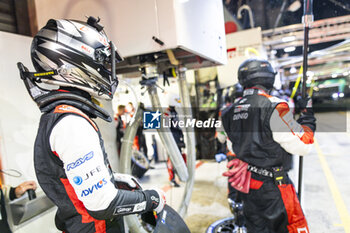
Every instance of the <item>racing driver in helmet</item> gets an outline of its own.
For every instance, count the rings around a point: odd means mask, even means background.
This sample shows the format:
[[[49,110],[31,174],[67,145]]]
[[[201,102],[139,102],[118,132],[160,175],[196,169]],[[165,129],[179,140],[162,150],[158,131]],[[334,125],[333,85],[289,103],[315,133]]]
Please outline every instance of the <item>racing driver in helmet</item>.
[[[225,131],[232,144],[232,149],[238,157],[228,163],[229,170],[223,174],[229,177],[229,181],[238,191],[242,192],[243,208],[248,233],[309,233],[306,220],[297,197],[294,187],[287,173],[291,168],[291,154],[306,155],[313,143],[313,137],[316,126],[316,122],[309,99],[303,99],[299,104],[302,110],[301,116],[295,122],[292,112],[286,101],[269,95],[269,91],[273,88],[276,73],[268,61],[260,59],[248,59],[240,65],[238,72],[239,83],[244,87],[243,97],[222,113],[222,120]]]
[[[118,232],[125,232],[122,216],[130,214],[153,212],[161,213],[166,199],[160,190],[141,190],[136,180],[130,176],[112,172],[104,147],[100,131],[93,119],[98,117],[111,123],[111,118],[107,112],[96,104],[93,98],[112,99],[118,83],[115,72],[115,64],[123,59],[116,50],[115,45],[108,39],[99,21],[91,16],[86,22],[71,20],[49,20],[33,39],[31,47],[31,58],[36,72],[29,72],[26,67],[18,63],[20,73],[29,93],[40,109],[42,113],[34,148],[34,162],[36,175],[42,189],[58,208],[55,219],[56,227],[60,230],[67,233]],[[58,90],[46,89],[36,84],[40,82],[59,86]]]

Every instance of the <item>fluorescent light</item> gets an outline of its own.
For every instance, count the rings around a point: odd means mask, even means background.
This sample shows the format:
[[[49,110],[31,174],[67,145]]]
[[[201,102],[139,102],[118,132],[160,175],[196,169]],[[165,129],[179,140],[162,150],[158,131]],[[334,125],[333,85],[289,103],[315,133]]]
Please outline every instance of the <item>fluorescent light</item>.
[[[307,76],[312,77],[314,76],[314,72],[310,71],[307,71],[306,74]]]
[[[291,4],[290,5],[287,10],[293,12],[298,11],[296,10],[300,9],[301,5],[301,2],[298,0],[295,1]]]
[[[282,42],[290,42],[295,40],[297,38],[294,36],[287,36],[282,38]]]
[[[292,74],[296,73],[297,71],[295,67],[294,66],[290,68],[289,72]]]
[[[335,78],[339,75],[336,74],[332,74],[332,78]]]
[[[339,96],[341,98],[345,97],[344,96],[344,93],[339,93],[338,97]]]
[[[343,75],[344,76],[348,76],[349,73],[348,72],[344,72]]]
[[[296,49],[296,47],[292,46],[293,47],[288,47],[284,48],[284,52],[288,53],[291,52],[295,51]]]
[[[338,93],[333,93],[332,96],[333,100],[334,99],[338,98]]]

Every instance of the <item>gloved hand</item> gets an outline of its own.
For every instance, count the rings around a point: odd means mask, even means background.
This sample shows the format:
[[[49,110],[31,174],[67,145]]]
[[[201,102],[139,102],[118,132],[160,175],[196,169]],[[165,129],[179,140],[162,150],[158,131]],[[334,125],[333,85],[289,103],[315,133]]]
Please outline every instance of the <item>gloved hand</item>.
[[[142,188],[141,186],[135,177],[132,176],[127,174],[117,173],[113,173],[113,176],[116,184],[119,189],[132,190],[141,190]]]
[[[298,107],[301,111],[302,113],[307,114],[313,114],[312,105],[312,101],[310,97],[303,98],[299,96],[296,103]]]
[[[166,203],[165,193],[162,190],[156,189],[152,190],[145,190],[144,192],[146,196],[147,205],[149,206],[150,204],[150,209],[152,209],[158,214],[162,211]]]
[[[247,170],[248,168],[248,163],[242,161],[238,159],[235,159],[230,161],[227,165],[227,167],[231,170],[227,170],[229,171],[223,173],[223,176],[225,176],[229,177],[229,181],[230,185],[239,191],[246,193],[250,192],[249,191],[250,186],[251,172]]]
[[[306,126],[311,129],[312,132],[315,132],[316,130],[316,119],[313,114],[314,113],[310,114],[311,113],[307,114],[304,114],[302,112],[298,120],[296,121],[300,124]]]
[[[227,159],[227,156],[225,154],[221,153],[217,154],[215,156],[216,163],[217,162],[219,163]]]
[[[240,172],[244,172],[244,169],[242,169],[246,166],[247,168],[248,166],[249,165],[241,160],[237,159],[232,159],[234,160],[229,161],[227,165],[227,168],[231,169],[223,173],[223,176],[232,177],[238,174],[240,174]]]
[[[306,98],[300,98],[297,100],[297,104],[301,111],[301,113],[299,118],[297,121],[299,124],[304,125],[310,128],[311,130],[311,131],[315,132],[316,128],[316,118],[314,117],[314,113],[312,109],[312,100],[308,97]]]

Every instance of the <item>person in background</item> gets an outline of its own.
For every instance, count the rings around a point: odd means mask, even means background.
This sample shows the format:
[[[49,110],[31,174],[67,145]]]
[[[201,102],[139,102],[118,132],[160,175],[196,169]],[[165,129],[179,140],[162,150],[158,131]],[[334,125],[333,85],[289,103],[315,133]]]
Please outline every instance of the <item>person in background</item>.
[[[286,101],[270,95],[269,93],[273,87],[276,73],[268,61],[259,59],[249,59],[242,63],[238,70],[238,78],[240,83],[244,88],[243,97],[222,113],[222,120],[225,131],[232,144],[232,149],[237,157],[228,163],[229,170],[222,175],[229,177],[229,181],[233,187],[242,193],[244,215],[247,229],[249,233],[269,233],[273,232],[284,233],[292,233],[309,232],[307,222],[301,207],[294,187],[287,173],[291,168],[292,154],[307,155],[312,146],[314,134],[316,127],[316,120],[313,113],[311,101],[307,98],[300,101],[301,115],[297,121],[294,120],[293,115]]]
[[[117,140],[117,147],[119,157],[120,155],[122,142],[121,144],[122,137],[123,138],[126,126],[126,125],[122,117],[125,113],[125,105],[119,105],[117,109],[117,113],[115,117],[116,126]]]
[[[22,183],[16,187],[12,187],[7,185],[2,185],[0,180],[0,232],[3,233],[11,233],[11,232],[7,219],[7,215],[5,207],[5,203],[16,199],[22,196],[29,190],[35,190],[37,189],[37,185],[35,181],[26,181]]]
[[[128,124],[131,120],[135,113],[135,109],[133,104],[134,103],[130,102],[126,105],[125,109],[126,117],[126,123]]]

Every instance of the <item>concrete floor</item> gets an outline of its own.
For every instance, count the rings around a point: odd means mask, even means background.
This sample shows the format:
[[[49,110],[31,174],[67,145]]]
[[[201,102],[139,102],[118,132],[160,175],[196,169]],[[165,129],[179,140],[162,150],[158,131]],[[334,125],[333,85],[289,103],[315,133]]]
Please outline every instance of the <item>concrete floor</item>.
[[[341,112],[343,113],[328,113],[316,114],[319,121],[319,131],[316,135],[316,140],[312,150],[309,155],[304,157],[304,172],[302,202],[303,208],[308,221],[310,232],[317,233],[350,233],[350,177],[348,172],[350,168],[350,124],[346,124],[346,120],[350,120],[349,113]],[[218,164],[212,161],[204,161],[204,163],[196,169],[195,185],[191,200],[185,220],[193,233],[203,233],[210,224],[219,219],[226,217],[231,216],[226,199],[227,189],[226,178],[221,176],[222,172],[226,170],[226,162]],[[160,163],[155,165],[155,169],[148,171],[145,177],[141,181],[146,188],[155,186],[167,190],[167,203],[176,209],[179,205],[183,191],[183,185],[179,188],[169,188],[169,184],[166,167],[166,163]],[[291,174],[292,179],[296,180],[297,168]],[[295,155],[295,165],[298,161],[298,157]]]

